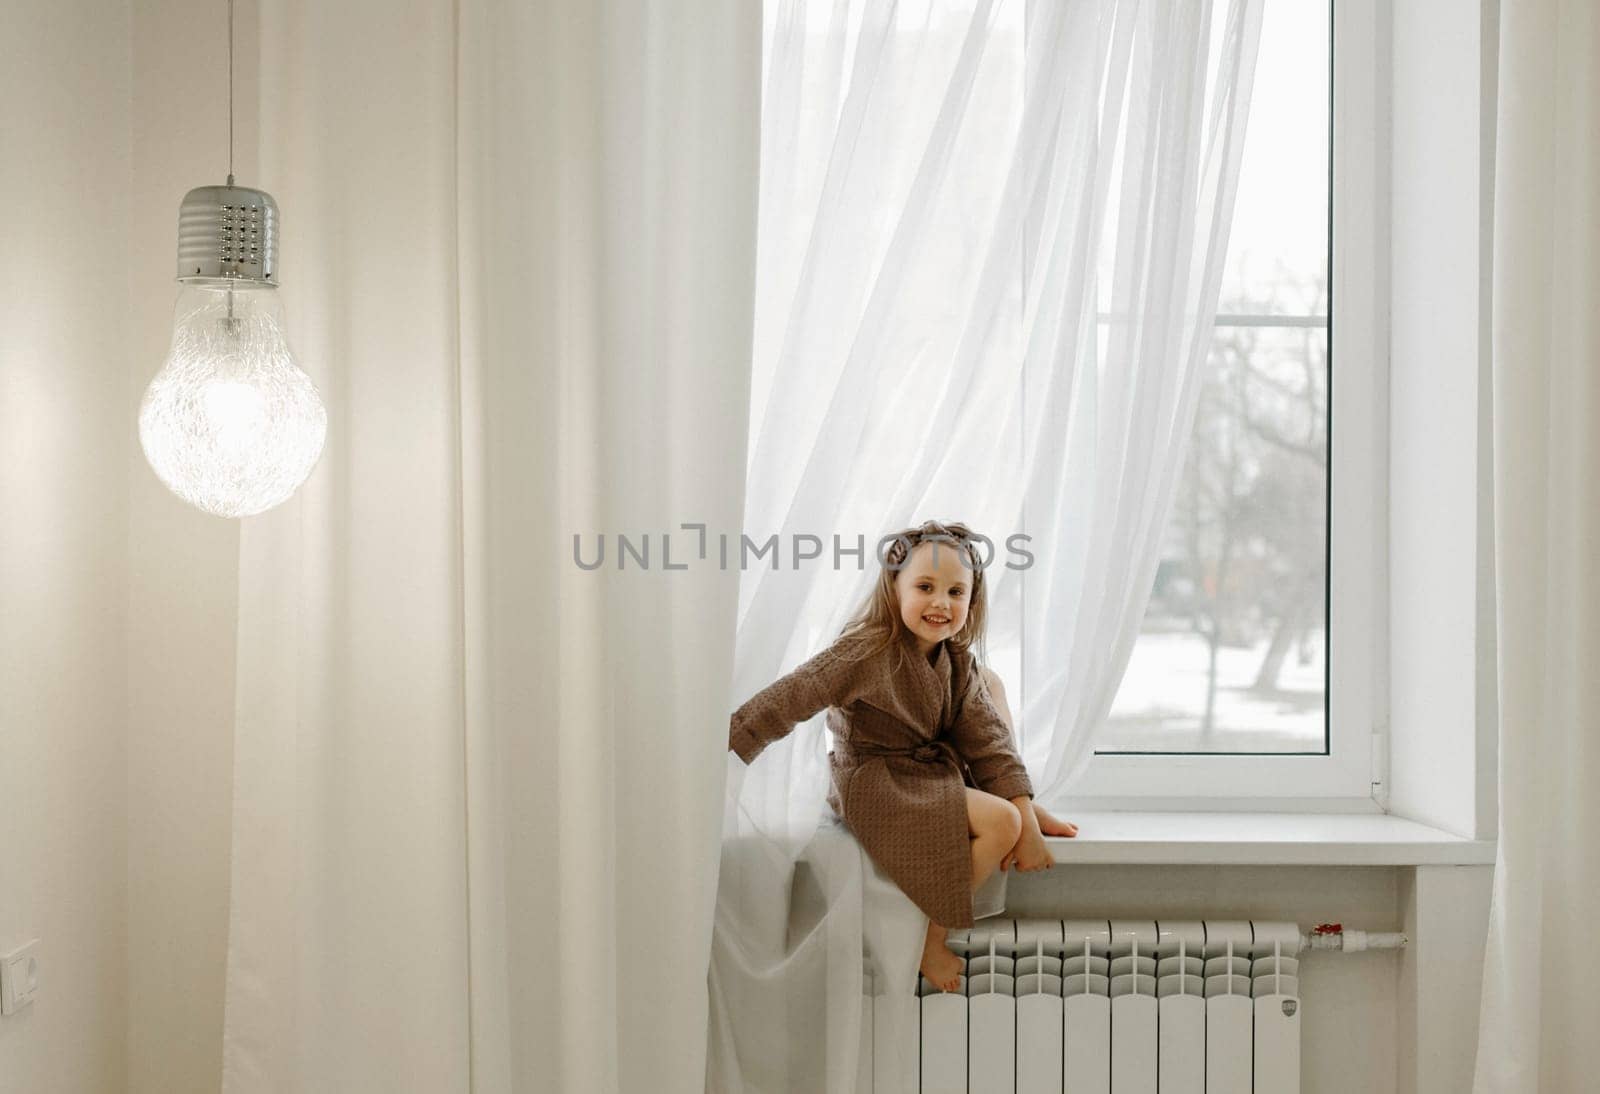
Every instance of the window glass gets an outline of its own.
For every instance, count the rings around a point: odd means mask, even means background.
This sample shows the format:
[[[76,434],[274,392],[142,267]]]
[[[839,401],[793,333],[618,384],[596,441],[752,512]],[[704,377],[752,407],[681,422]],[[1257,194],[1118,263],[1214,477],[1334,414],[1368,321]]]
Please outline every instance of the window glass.
[[[1191,440],[1143,627],[1112,709],[1100,752],[1321,753],[1327,751],[1327,507],[1329,352],[1330,3],[1304,0],[1267,0],[1241,176],[1214,336]]]

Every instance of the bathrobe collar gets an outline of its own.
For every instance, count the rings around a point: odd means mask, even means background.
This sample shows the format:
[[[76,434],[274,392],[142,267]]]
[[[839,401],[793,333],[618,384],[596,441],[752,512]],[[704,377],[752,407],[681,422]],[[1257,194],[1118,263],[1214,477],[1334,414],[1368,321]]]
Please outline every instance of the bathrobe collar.
[[[915,670],[927,686],[933,689],[932,694],[938,696],[938,725],[941,730],[950,723],[952,698],[952,665],[947,641],[941,641],[937,647],[934,661],[930,663],[926,655],[917,649],[915,637],[906,631],[905,638],[911,658],[919,667]]]

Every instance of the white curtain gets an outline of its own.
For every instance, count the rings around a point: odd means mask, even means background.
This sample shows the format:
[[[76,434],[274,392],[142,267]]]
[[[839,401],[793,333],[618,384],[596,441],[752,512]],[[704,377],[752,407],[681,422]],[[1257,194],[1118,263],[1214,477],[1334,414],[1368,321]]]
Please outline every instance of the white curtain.
[[[1087,759],[1137,635],[1195,408],[1228,237],[1261,18],[1261,0],[1086,0],[1080,3],[967,0],[776,2],[767,4],[754,369],[745,528],[757,544],[777,533],[779,558],[752,561],[742,575],[733,702],[738,703],[830,641],[875,576],[874,541],[885,532],[929,518],[963,520],[996,541],[990,657],[1007,685],[1023,752],[1041,799],[1056,795]],[[731,757],[713,963],[712,1089],[853,1090],[864,991],[909,992],[925,920],[857,854],[852,877],[840,862],[837,824],[818,825],[828,778],[821,718],[768,749],[748,770]],[[1029,534],[1032,566],[1013,551],[1008,536]],[[862,946],[871,951],[874,984],[862,982]]]
[[[692,5],[426,0],[329,4],[292,0],[260,6],[261,179],[283,208],[282,279],[294,345],[330,406],[329,449],[295,501],[243,527],[231,909],[223,1087],[229,1093],[692,1091],[703,1089],[707,967],[736,605],[736,579],[708,564],[665,573],[660,536],[687,521],[734,529],[740,523],[752,312],[759,89],[759,10],[740,0]],[[618,573],[613,539],[601,571],[579,569],[572,545],[619,533],[651,536],[651,569]]]
[[[1600,961],[1593,936],[1600,898],[1600,695],[1600,429],[1600,17],[1600,8],[1575,0],[1502,0],[1496,166],[1493,293],[1494,453],[1500,715],[1498,848],[1475,1083],[1478,1094],[1592,1091],[1600,1066]]]

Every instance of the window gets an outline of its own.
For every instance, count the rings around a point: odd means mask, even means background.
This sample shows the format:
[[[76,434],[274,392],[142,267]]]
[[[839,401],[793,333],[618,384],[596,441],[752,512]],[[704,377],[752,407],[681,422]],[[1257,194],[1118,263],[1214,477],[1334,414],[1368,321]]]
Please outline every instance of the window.
[[[1148,610],[1094,761],[1073,790],[1092,797],[1342,799],[1354,808],[1369,805],[1375,638],[1381,635],[1374,574],[1382,507],[1380,437],[1382,364],[1375,332],[1376,207],[1376,27],[1371,0],[1266,0],[1248,135],[1216,329],[1194,433]]]
[[[1376,0],[1262,0],[1264,15],[1238,193],[1200,416],[1142,634],[1110,713],[1110,738],[1068,792],[1087,799],[1292,799],[1297,805],[1371,808],[1373,709],[1383,651],[1386,382],[1381,329],[1387,260],[1381,249],[1383,94]],[[1010,143],[1024,108],[1028,57],[1025,3],[999,5],[982,54],[970,58],[961,98],[949,98],[943,75],[959,67],[974,11],[959,0],[907,5],[769,5],[761,225],[752,397],[752,437],[768,436],[763,488],[752,497],[758,530],[788,518],[801,476],[839,481],[826,510],[845,535],[874,530],[884,499],[920,499],[921,514],[956,513],[984,530],[1028,529],[1029,392],[1022,354],[1028,263],[989,262],[1002,212],[1013,208]],[[991,663],[1021,696],[1035,695],[1022,671],[1024,577],[995,584],[988,652]],[[821,574],[803,595],[816,631],[790,644],[812,650],[828,637],[816,606],[836,603],[859,582],[845,572]],[[965,461],[938,456],[985,445],[1002,449],[972,482]],[[971,375],[971,414],[953,414],[942,381]],[[869,91],[852,95],[861,41],[872,44]],[[831,416],[836,405],[889,407],[891,412]],[[847,374],[863,384],[844,401],[831,394]],[[945,110],[961,123],[928,142]],[[796,427],[765,430],[770,406]],[[907,452],[927,455],[908,478],[900,461]],[[1114,320],[1110,300],[1100,300],[1103,338]],[[953,428],[949,438],[927,439],[929,421]],[[849,13],[876,14],[864,33]],[[827,421],[843,423],[812,447]]]

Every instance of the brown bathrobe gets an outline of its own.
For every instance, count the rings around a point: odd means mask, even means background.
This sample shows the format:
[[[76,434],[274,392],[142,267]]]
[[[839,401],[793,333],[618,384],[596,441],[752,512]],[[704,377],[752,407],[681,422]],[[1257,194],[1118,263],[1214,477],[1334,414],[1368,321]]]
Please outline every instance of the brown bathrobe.
[[[863,660],[850,660],[851,640],[842,639],[750,698],[732,715],[729,745],[746,763],[825,707],[836,745],[829,755],[833,782],[827,799],[877,865],[936,923],[954,929],[974,925],[970,843],[964,785],[1008,799],[1033,793],[1008,727],[992,703],[970,650],[954,653],[941,641],[932,664],[904,634],[898,659],[895,645]]]

